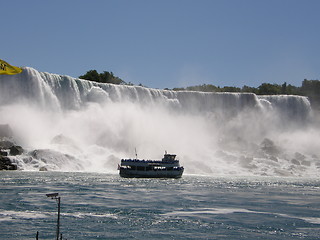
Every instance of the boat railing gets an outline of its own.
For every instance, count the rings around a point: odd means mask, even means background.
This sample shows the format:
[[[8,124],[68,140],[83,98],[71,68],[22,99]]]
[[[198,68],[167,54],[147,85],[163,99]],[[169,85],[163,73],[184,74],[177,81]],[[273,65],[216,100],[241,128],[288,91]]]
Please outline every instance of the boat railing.
[[[177,163],[180,161],[178,160],[169,161],[155,160],[147,160],[131,159],[121,159],[121,162],[136,162],[151,163]]]

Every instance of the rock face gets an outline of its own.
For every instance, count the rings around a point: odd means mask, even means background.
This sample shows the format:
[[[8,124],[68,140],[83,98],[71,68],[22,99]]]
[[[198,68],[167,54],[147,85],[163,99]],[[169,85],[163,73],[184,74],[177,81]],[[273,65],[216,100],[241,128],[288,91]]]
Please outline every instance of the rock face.
[[[21,146],[17,146],[13,145],[15,146],[10,147],[10,151],[9,154],[13,156],[21,155],[23,152],[24,151],[22,147]]]
[[[20,155],[23,153],[23,149],[21,146],[17,146],[12,139],[13,139],[13,132],[11,128],[8,124],[0,124],[0,170],[17,170],[17,165],[12,160],[11,156],[15,156]]]
[[[39,168],[40,171],[45,171],[49,170],[62,169],[60,168],[66,169],[71,168],[69,169],[79,170],[83,169],[82,165],[79,163],[77,159],[70,155],[62,153],[49,149],[37,149],[29,153],[33,160],[37,161]]]
[[[15,164],[11,162],[10,158],[5,156],[0,156],[0,170],[17,170],[17,165],[15,165]]]
[[[5,138],[3,138],[1,139],[0,137],[0,149],[9,149],[13,146],[15,145],[12,141]]]
[[[275,156],[279,155],[280,151],[281,152],[279,148],[274,144],[274,142],[267,138],[265,138],[261,144],[261,149],[267,154]]]

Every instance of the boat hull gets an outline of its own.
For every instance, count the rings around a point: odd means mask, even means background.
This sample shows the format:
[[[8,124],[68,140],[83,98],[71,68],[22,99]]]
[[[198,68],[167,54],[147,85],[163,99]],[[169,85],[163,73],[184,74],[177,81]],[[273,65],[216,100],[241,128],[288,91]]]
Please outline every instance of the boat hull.
[[[155,170],[148,171],[132,170],[130,169],[120,168],[120,172],[119,173],[121,177],[128,178],[181,178],[181,177],[183,173],[183,169],[168,171],[163,170],[161,171],[153,171]]]

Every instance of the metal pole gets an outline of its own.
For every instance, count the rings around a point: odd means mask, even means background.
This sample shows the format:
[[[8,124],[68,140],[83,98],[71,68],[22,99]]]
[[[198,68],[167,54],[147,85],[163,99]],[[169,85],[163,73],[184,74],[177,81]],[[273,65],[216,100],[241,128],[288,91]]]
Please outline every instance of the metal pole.
[[[60,224],[60,197],[57,198],[58,202],[58,214],[57,223],[57,227],[56,240],[59,240]]]
[[[52,193],[50,194],[46,194],[46,196],[52,198],[50,199],[54,199],[57,200],[58,204],[58,212],[57,223],[56,236],[56,240],[59,240],[60,226],[60,202],[61,198],[58,195],[60,194],[56,193]]]

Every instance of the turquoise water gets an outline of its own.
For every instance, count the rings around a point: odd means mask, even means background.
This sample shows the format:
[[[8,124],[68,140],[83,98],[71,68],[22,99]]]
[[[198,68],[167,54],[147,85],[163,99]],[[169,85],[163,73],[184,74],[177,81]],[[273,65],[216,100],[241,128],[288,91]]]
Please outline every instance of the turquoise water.
[[[33,172],[0,172],[0,235],[1,239],[34,239],[38,230],[40,239],[55,239],[55,231],[57,215],[57,205],[56,201],[46,197],[47,193],[58,192],[61,197],[61,229],[64,239],[197,239],[318,239],[320,235],[320,180],[311,179],[263,178],[233,178],[229,177],[217,178],[202,176],[186,175],[179,179],[122,179],[118,175],[95,173]]]

